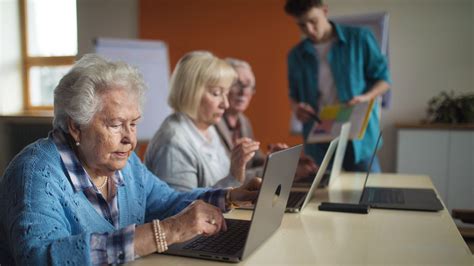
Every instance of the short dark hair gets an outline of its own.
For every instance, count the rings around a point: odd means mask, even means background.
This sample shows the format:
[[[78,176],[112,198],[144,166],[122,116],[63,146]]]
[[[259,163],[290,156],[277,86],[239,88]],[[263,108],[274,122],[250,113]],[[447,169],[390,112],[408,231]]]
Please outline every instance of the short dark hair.
[[[303,15],[308,12],[311,8],[316,7],[321,7],[323,4],[323,0],[287,0],[285,5],[284,8],[286,13],[290,15],[295,17],[299,17]]]

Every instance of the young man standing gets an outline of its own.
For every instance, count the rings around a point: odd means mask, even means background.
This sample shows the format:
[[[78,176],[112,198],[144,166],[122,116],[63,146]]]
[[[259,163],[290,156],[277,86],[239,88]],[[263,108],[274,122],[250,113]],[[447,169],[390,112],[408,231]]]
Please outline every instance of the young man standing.
[[[303,137],[306,138],[314,123],[313,118],[324,105],[344,103],[351,105],[372,100],[388,90],[391,82],[387,63],[379,48],[373,35],[369,29],[339,25],[328,19],[328,7],[320,0],[287,0],[285,6],[286,13],[293,17],[305,38],[290,50],[288,58],[289,97],[296,116],[303,124]],[[369,123],[364,137],[360,140],[349,141],[343,166],[346,171],[366,171],[369,165],[371,155],[380,130],[378,108],[374,107],[372,111]],[[327,148],[327,144],[305,144],[305,152],[320,163]],[[380,172],[380,165],[376,157],[371,169],[374,172]]]

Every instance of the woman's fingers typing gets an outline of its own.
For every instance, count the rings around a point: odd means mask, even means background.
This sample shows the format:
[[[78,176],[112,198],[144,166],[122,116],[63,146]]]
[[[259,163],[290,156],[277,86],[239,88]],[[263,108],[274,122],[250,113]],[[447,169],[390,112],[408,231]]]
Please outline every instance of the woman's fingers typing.
[[[203,235],[208,236],[213,235],[223,230],[223,231],[227,230],[225,220],[220,209],[212,205],[206,203],[198,199],[186,207],[186,208],[176,215],[162,221],[161,222],[167,237],[168,244],[187,241],[193,238],[197,235]]]

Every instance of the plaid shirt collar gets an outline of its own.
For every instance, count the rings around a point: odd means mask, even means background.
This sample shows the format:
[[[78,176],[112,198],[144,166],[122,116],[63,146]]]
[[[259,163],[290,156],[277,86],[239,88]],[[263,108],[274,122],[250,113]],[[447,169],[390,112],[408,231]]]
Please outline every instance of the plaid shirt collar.
[[[62,160],[67,170],[74,189],[76,192],[83,191],[92,187],[93,187],[90,177],[85,170],[77,157],[70,144],[65,133],[59,130],[53,130],[50,134],[58,150]],[[122,172],[119,170],[117,170],[112,177],[114,181],[117,186],[124,186],[125,184],[123,178]]]

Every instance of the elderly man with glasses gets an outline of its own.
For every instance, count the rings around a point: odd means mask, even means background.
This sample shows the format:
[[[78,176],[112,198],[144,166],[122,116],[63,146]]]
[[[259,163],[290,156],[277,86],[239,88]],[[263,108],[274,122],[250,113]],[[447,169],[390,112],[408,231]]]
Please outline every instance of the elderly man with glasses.
[[[229,154],[239,139],[246,138],[255,139],[250,121],[244,113],[248,107],[255,92],[256,81],[250,64],[242,60],[231,58],[225,59],[234,69],[238,75],[238,79],[230,89],[228,98],[229,102],[229,108],[227,108],[222,119],[215,126]],[[247,179],[256,176],[262,176],[262,170],[265,159],[265,154],[259,149],[253,158],[247,163],[246,174]],[[295,176],[297,180],[310,176],[313,176],[318,168],[312,159],[306,155],[302,154]],[[287,145],[282,143],[270,144],[268,151],[270,153],[287,147]]]

